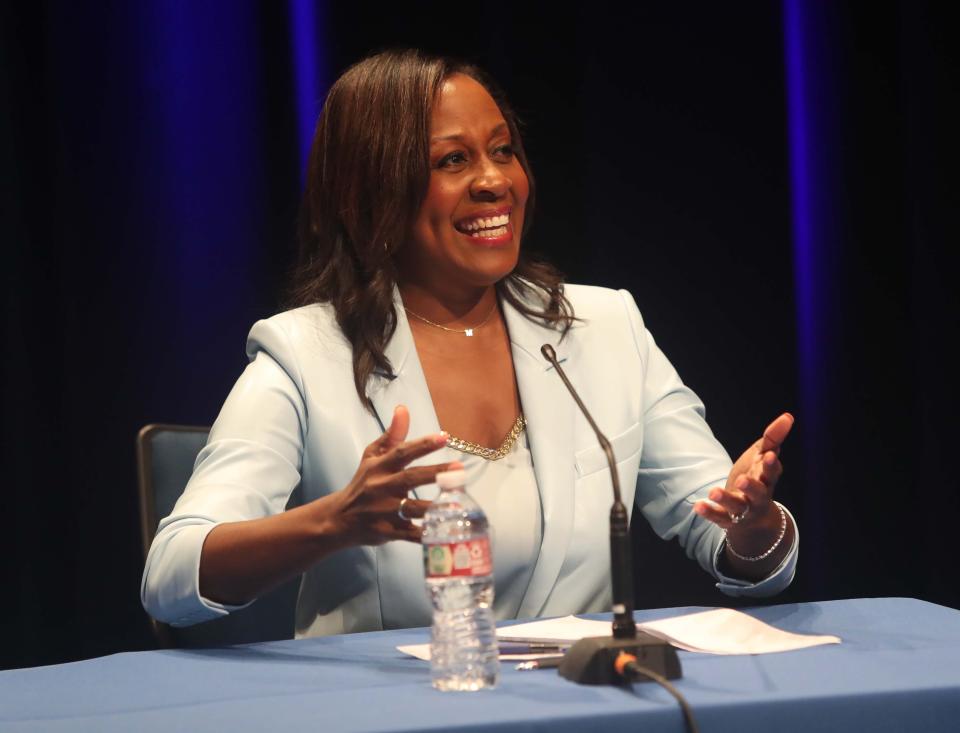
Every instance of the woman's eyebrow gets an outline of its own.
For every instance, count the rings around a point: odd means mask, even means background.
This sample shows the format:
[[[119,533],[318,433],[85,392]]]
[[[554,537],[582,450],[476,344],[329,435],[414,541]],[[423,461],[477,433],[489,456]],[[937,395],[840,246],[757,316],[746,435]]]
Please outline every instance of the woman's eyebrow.
[[[450,140],[462,140],[465,133],[459,132],[449,134],[430,138],[430,144]],[[508,129],[506,122],[502,122],[495,126],[490,133],[490,137],[493,137],[504,132]]]

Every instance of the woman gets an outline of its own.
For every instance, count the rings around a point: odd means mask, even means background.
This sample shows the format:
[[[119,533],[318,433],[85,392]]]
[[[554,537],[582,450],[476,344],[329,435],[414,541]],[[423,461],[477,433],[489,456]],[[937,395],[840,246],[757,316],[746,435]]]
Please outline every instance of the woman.
[[[497,89],[476,68],[408,51],[378,54],[352,67],[332,86],[318,125],[311,156],[302,224],[303,261],[295,294],[301,306],[254,325],[247,344],[250,363],[227,399],[183,496],[160,528],[146,563],[142,591],[144,606],[158,619],[181,626],[223,615],[294,575],[304,573],[295,625],[299,636],[429,624],[430,608],[423,585],[417,518],[424,516],[437,473],[466,463],[471,487],[493,526],[497,619],[610,609],[607,513],[612,499],[603,453],[556,375],[539,353],[541,344],[550,342],[613,445],[628,507],[635,503],[662,538],[677,537],[728,594],[771,594],[790,584],[796,560],[797,536],[793,520],[771,497],[781,469],[777,453],[793,422],[781,415],[733,466],[703,420],[703,407],[657,348],[628,292],[564,285],[552,267],[529,260],[520,245],[533,208],[534,186],[514,117]],[[305,497],[302,507],[283,509],[298,483]]]

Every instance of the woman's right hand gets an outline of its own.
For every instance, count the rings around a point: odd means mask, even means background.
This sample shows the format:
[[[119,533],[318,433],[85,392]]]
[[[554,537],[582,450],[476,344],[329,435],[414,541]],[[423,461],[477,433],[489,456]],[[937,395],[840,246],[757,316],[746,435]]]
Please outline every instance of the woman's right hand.
[[[430,502],[407,497],[410,491],[419,486],[435,482],[437,473],[463,468],[461,463],[455,462],[405,468],[410,462],[437,450],[446,444],[447,434],[439,433],[404,442],[409,429],[410,417],[407,408],[401,405],[395,408],[391,423],[386,432],[364,450],[359,467],[351,481],[344,489],[331,495],[336,502],[333,520],[337,525],[337,534],[351,545],[377,545],[393,540],[421,541],[421,529],[409,520],[422,518]],[[400,516],[401,501],[405,519]]]
[[[390,426],[384,434],[366,448],[354,477],[345,488],[298,507],[270,516],[244,521],[220,523],[209,531],[203,544],[199,570],[199,592],[207,599],[231,605],[246,603],[333,553],[350,546],[379,544],[396,539],[420,541],[421,530],[410,521],[399,516],[400,503],[411,488],[435,481],[436,473],[463,466],[457,462],[429,466],[405,468],[412,461],[445,445],[446,436],[432,435],[404,443],[409,427],[409,412],[402,406],[396,409]],[[421,518],[430,502],[409,498],[404,503],[404,516],[411,518]]]

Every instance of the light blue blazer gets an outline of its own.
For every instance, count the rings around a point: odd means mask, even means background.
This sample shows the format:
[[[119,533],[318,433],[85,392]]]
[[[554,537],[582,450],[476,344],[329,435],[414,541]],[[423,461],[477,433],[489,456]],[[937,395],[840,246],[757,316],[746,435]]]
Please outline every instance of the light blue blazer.
[[[552,366],[540,355],[541,344],[552,344],[569,377],[613,446],[626,506],[637,508],[662,539],[677,537],[689,555],[719,580],[718,588],[731,595],[771,595],[790,584],[795,570],[798,541],[776,572],[756,585],[723,577],[716,568],[724,533],[692,512],[692,504],[714,486],[724,484],[732,463],[705,423],[703,403],[683,383],[646,328],[630,293],[570,284],[565,290],[580,321],[562,341],[558,332],[531,321],[502,301],[542,509],[542,545],[529,582],[519,601],[520,618],[610,610],[608,517],[612,499],[611,482],[603,451]],[[234,609],[200,597],[197,576],[204,536],[219,522],[256,518],[282,511],[298,484],[305,503],[348,485],[365,447],[382,433],[398,403],[410,408],[410,438],[441,430],[404,311],[397,294],[398,328],[385,350],[395,374],[375,374],[368,389],[377,417],[362,407],[354,387],[350,346],[340,331],[330,305],[315,305],[286,312],[254,324],[246,346],[250,362],[228,397],[175,511],[162,521],[145,566],[141,595],[145,608],[158,620],[185,626],[222,615]],[[424,586],[420,546],[405,541],[342,551],[316,564],[303,576],[296,618],[297,636],[429,625],[431,610]],[[420,460],[424,464],[456,459],[456,452],[446,448]],[[434,485],[416,490],[417,497],[429,499],[438,491]]]

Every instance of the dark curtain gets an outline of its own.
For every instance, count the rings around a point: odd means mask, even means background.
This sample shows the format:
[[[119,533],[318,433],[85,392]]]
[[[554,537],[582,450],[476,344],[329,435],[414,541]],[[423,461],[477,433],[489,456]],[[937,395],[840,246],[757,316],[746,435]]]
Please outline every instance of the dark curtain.
[[[254,321],[277,311],[291,259],[302,164],[303,114],[314,114],[325,83],[368,52],[390,45],[415,46],[474,59],[501,81],[525,122],[525,139],[539,183],[537,221],[527,243],[559,264],[572,281],[631,289],[657,341],[706,404],[708,419],[728,451],[739,454],[781,410],[793,410],[799,421],[783,457],[788,472],[777,493],[799,518],[803,555],[795,586],[773,602],[854,596],[909,595],[960,608],[950,529],[960,507],[953,457],[958,404],[952,346],[957,337],[956,180],[950,152],[956,120],[957,58],[942,11],[920,2],[851,5],[799,3],[806,75],[811,207],[806,215],[816,244],[814,363],[797,327],[805,301],[796,291],[795,122],[789,115],[785,44],[791,16],[777,4],[651,3],[629,10],[592,5],[568,14],[517,7],[419,5],[388,11],[356,3],[22,3],[2,6],[0,72],[4,283],[3,450],[6,533],[3,667],[57,662],[153,645],[138,595],[142,567],[133,445],[137,429],[149,422],[209,424],[244,364],[244,335]],[[731,604],[673,543],[662,543],[639,521],[634,525],[638,607]]]

